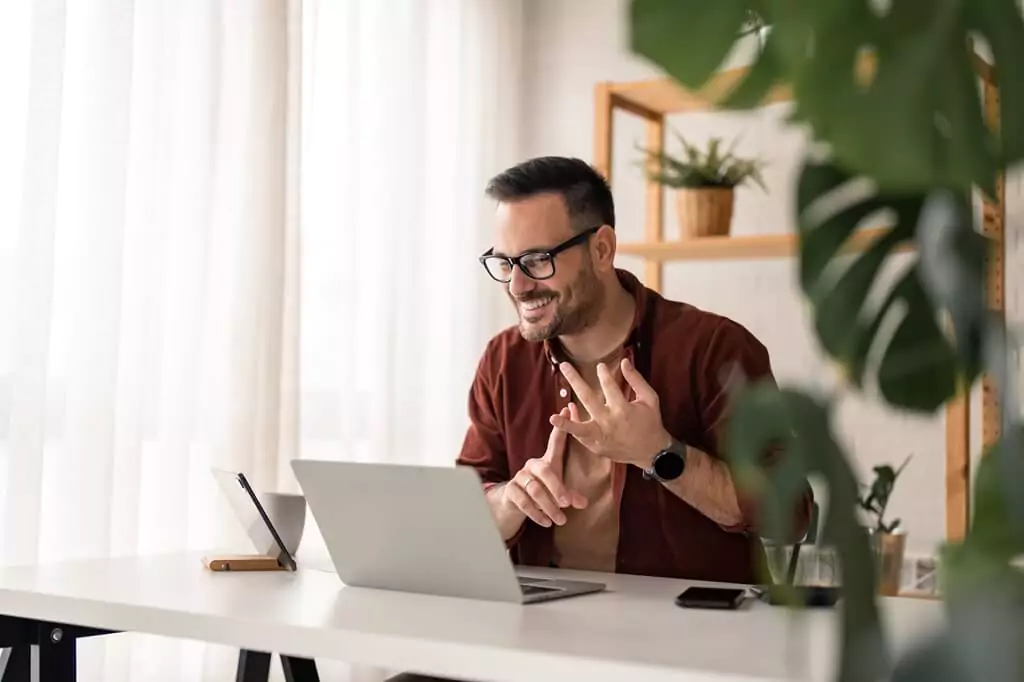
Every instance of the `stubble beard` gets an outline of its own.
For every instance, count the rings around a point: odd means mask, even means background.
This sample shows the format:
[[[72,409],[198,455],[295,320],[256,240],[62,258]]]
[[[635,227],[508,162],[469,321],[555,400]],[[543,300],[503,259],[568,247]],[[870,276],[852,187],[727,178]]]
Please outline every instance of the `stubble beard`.
[[[564,303],[562,294],[556,294],[556,306],[553,318],[546,326],[540,327],[524,323],[520,312],[519,332],[525,340],[538,342],[552,339],[558,336],[578,334],[596,322],[602,306],[603,298],[603,290],[591,269],[588,266],[568,289],[570,303]]]

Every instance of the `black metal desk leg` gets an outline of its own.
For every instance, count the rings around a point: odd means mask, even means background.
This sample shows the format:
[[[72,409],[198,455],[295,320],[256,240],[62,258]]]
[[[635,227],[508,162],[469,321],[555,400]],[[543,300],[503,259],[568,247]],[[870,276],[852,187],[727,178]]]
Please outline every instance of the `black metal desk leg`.
[[[264,652],[241,650],[239,653],[236,677],[236,682],[268,682],[271,659],[271,653]]]
[[[77,639],[113,633],[107,630],[0,615],[0,647],[11,647],[3,674],[2,682],[72,682],[76,681]]]
[[[39,650],[39,682],[68,682],[76,679],[76,669],[77,649],[75,637],[67,635],[61,627],[53,627],[46,638],[40,637]]]
[[[312,659],[282,655],[281,660],[286,682],[319,682],[318,671],[314,660]]]
[[[31,682],[32,678],[31,673],[32,649],[31,645],[16,645],[4,650],[3,657],[3,665],[2,682]]]

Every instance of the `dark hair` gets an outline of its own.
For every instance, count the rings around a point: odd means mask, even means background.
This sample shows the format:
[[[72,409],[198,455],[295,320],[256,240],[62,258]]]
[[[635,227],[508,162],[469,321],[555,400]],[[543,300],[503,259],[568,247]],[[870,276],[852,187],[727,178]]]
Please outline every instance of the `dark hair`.
[[[615,228],[614,200],[608,183],[598,171],[581,159],[555,156],[545,156],[527,160],[509,168],[491,179],[487,184],[485,195],[498,201],[513,201],[546,192],[557,192],[563,197],[575,232],[606,224]]]

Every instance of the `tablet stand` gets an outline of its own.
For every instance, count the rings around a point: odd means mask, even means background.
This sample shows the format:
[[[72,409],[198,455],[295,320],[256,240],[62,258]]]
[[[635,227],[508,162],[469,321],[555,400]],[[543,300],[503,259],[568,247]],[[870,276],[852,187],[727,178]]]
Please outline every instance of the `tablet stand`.
[[[277,559],[271,556],[265,555],[253,554],[249,555],[217,555],[204,557],[204,566],[213,571],[285,571],[289,569]]]

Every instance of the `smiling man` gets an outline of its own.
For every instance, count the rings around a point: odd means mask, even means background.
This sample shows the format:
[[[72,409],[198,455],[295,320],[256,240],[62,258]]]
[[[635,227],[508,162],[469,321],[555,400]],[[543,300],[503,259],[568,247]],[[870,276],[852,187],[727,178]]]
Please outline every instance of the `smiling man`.
[[[512,167],[491,180],[485,194],[496,202],[494,246],[480,258],[487,277],[504,288],[520,322],[491,339],[481,359],[469,395],[470,426],[457,462],[477,469],[496,521],[516,563],[742,583],[755,583],[762,554],[756,500],[738,493],[722,451],[721,430],[729,410],[725,376],[735,368],[751,380],[772,376],[769,357],[763,345],[739,323],[685,303],[668,300],[614,265],[616,243],[614,201],[606,181],[584,161],[570,158],[542,156]],[[802,535],[808,524],[812,494],[808,485],[794,514],[793,537]],[[773,467],[780,453],[767,452],[763,465]]]

